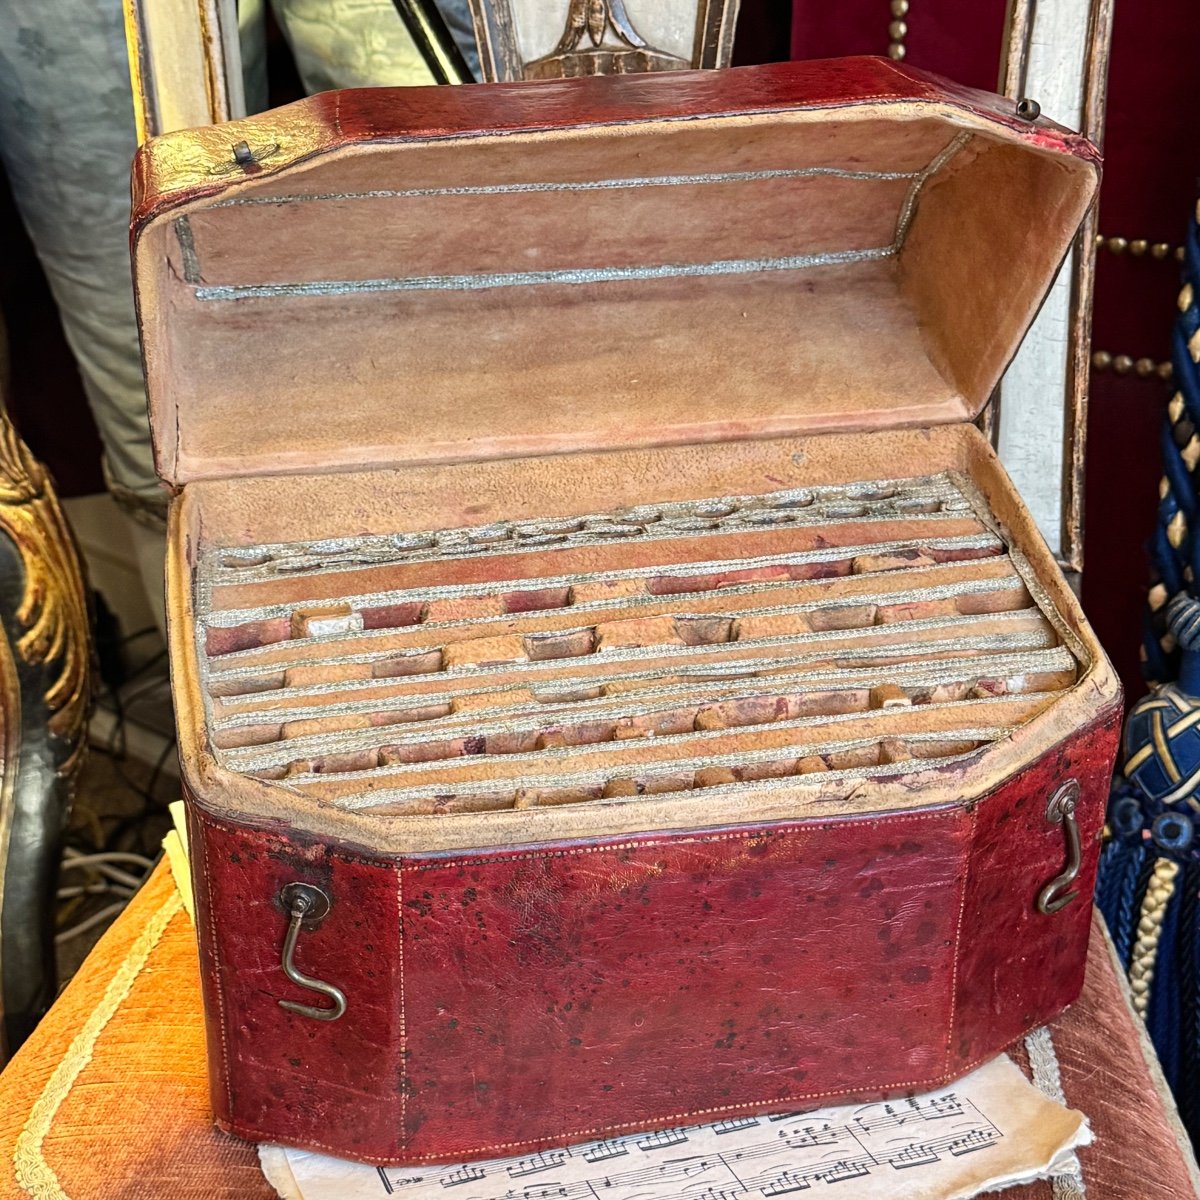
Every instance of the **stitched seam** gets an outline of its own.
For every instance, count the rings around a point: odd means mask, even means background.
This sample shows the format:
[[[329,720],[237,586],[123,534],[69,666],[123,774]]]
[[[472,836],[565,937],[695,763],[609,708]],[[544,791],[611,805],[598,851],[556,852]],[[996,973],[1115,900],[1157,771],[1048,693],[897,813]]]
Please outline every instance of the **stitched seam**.
[[[590,846],[575,846],[549,850],[518,852],[482,859],[461,859],[450,856],[438,861],[402,864],[400,870],[415,871],[435,870],[444,866],[467,867],[530,860],[573,857],[587,854],[664,846],[697,845],[757,838],[784,837],[814,829],[840,829],[864,824],[864,818],[848,821],[826,822],[817,817],[811,821],[793,822],[779,826],[696,837],[660,837]],[[936,811],[894,815],[869,822],[875,828],[904,821],[940,818],[955,814],[957,810],[949,806]]]
[[[406,1078],[410,1074],[404,1052],[407,1048],[403,958],[404,944],[403,919],[403,872],[495,864],[528,860],[575,857],[594,853],[670,845],[704,844],[793,835],[813,829],[841,829],[863,824],[863,819],[827,822],[815,819],[768,830],[745,830],[707,836],[652,838],[595,846],[578,846],[549,850],[510,853],[503,856],[471,860],[448,857],[432,863],[400,864],[396,869],[399,908],[400,1000],[400,1026],[402,1061]],[[662,1118],[668,1121],[781,1103],[797,1103],[852,1093],[863,1089],[846,1089],[689,1111]],[[950,1021],[951,1037],[947,1043],[947,1064],[941,1077],[886,1085],[878,1090],[933,1086],[961,1075],[990,1056],[984,1055],[964,1067],[949,1071],[949,1053],[952,1042],[954,1011],[952,990]],[[962,810],[949,806],[935,810],[888,815],[872,822],[874,828],[908,822],[952,817]],[[643,1126],[644,1122],[628,1122],[575,1131],[561,1136],[566,1140]],[[956,928],[953,972],[956,980],[957,960],[967,887],[964,879]],[[383,867],[386,861],[333,852],[332,858],[346,863]],[[231,1120],[240,1136],[269,1140],[278,1136],[277,1132],[264,1132]],[[516,1148],[536,1144],[531,1140],[480,1146],[468,1152],[477,1153]],[[406,1088],[401,1091],[401,1144],[408,1142],[405,1121],[407,1102]],[[306,1143],[335,1154],[344,1153],[344,1149],[306,1138]],[[410,1162],[446,1161],[455,1154],[411,1158]],[[196,808],[198,821],[215,829],[221,826]],[[206,869],[206,882],[211,898],[211,879]],[[222,1039],[224,1045],[224,1016],[222,1007]],[[974,830],[975,809],[969,814]]]
[[[505,852],[495,856],[475,859],[457,857],[457,851],[441,852],[442,856],[431,862],[404,863],[404,853],[390,856],[401,859],[398,871],[421,871],[497,864],[518,861],[572,857],[588,854],[661,846],[698,845],[720,842],[784,836],[812,829],[842,829],[869,823],[874,828],[910,821],[945,818],[963,810],[952,804],[931,810],[875,816],[869,814],[847,821],[827,821],[820,817],[790,821],[749,830],[741,830],[718,834],[686,837],[665,836],[596,845],[574,846],[553,849]],[[330,857],[342,862],[389,869],[389,858],[371,858],[334,851]],[[203,815],[197,807],[195,811],[200,822],[222,830],[229,827]],[[244,836],[277,837],[267,831],[240,829]]]
[[[865,1086],[788,1096],[680,1112],[654,1119],[654,1125],[754,1108],[764,1112],[784,1104],[806,1104],[811,1101],[846,1095],[896,1091],[909,1088],[927,1090],[944,1085],[966,1074],[995,1055],[983,1054],[955,1069],[935,1077],[871,1087]],[[444,1161],[459,1161],[464,1157],[499,1151],[547,1145],[547,1139],[539,1138],[469,1147],[438,1154],[407,1156],[370,1156],[354,1152],[358,1160],[381,1165],[406,1165]],[[647,1129],[645,1120],[610,1124],[572,1131],[553,1138],[555,1144],[631,1129]],[[238,1136],[252,1140],[269,1141],[278,1139],[278,1131],[268,1132],[232,1121],[227,1128]],[[328,1151],[335,1155],[344,1156],[346,1148],[304,1138],[305,1145]]]
[[[213,902],[212,873],[209,869],[208,840],[201,838],[202,865],[205,881],[209,928],[207,940],[212,954],[214,983],[217,996],[218,1018],[222,1056],[222,1076],[225,1087],[227,1110],[231,1116],[234,1112],[231,1073],[229,1067],[229,1056],[223,982],[217,933],[217,913]]]
[[[946,1050],[945,1069],[948,1073],[951,1068],[952,1049],[955,1035],[955,1023],[957,1008],[958,969],[968,887],[975,848],[975,837],[977,821],[977,808],[973,807],[969,813],[969,849],[960,892],[960,899],[955,933],[950,990],[950,1002]]]
[[[407,1111],[407,1098],[412,1074],[407,1053],[407,1030],[405,1004],[405,973],[404,958],[405,942],[403,892],[403,872],[396,870],[397,888],[397,910],[399,973],[399,1022],[401,1075],[400,1118],[400,1136],[402,1143],[407,1144],[408,1136],[406,1117]]]
[[[43,1147],[59,1108],[90,1061],[98,1038],[127,997],[135,982],[172,919],[183,908],[181,894],[173,886],[171,894],[148,919],[80,1030],[47,1080],[32,1107],[14,1147],[13,1166],[19,1185],[37,1200],[68,1200],[59,1178],[44,1156]]]

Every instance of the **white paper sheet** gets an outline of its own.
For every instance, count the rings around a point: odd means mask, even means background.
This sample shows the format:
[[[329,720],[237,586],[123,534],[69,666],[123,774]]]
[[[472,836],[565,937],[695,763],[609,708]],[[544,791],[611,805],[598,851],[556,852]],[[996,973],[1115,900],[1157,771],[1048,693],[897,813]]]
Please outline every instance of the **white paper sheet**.
[[[632,1135],[504,1159],[430,1166],[375,1168],[289,1148],[260,1146],[263,1171],[285,1200],[529,1200],[768,1200],[788,1196],[820,1197],[836,1183],[835,1200],[958,1200],[1075,1167],[1074,1148],[1090,1143],[1091,1134],[1083,1115],[1048,1098],[1031,1084],[1007,1056],[1001,1056],[948,1088],[913,1099],[824,1109],[803,1114],[737,1118],[703,1126]]]

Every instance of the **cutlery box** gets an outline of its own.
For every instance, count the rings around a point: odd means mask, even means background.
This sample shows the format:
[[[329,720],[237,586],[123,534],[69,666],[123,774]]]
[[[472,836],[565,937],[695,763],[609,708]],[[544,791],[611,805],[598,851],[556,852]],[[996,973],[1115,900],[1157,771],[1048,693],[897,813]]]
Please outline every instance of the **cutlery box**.
[[[964,89],[885,60],[851,59],[706,72],[321,94],[269,114],[151,139],[135,161],[134,268],[158,469],[174,493],[167,545],[170,643],[217,1123],[233,1133],[385,1164],[491,1157],[615,1134],[927,1089],[962,1074],[1071,1003],[1082,985],[1097,849],[1121,709],[1118,683],[1077,602],[976,420],[1033,318],[1094,196],[1099,166],[1090,143],[995,96]]]

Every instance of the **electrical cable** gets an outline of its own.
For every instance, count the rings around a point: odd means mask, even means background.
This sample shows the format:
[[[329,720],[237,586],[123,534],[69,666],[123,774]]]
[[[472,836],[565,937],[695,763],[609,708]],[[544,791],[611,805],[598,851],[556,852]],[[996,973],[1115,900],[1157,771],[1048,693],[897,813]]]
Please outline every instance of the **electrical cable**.
[[[55,945],[61,945],[104,922],[120,913],[126,906],[126,900],[121,900],[104,908],[87,918],[55,935]]]

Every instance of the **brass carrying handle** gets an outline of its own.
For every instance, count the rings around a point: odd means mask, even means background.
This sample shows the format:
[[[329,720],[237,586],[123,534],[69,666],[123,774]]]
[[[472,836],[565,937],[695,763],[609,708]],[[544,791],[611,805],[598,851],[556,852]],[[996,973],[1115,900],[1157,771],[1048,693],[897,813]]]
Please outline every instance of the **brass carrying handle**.
[[[1073,779],[1064,783],[1052,796],[1046,808],[1046,818],[1050,823],[1063,825],[1067,851],[1067,861],[1064,870],[1040,890],[1036,903],[1037,910],[1046,915],[1051,915],[1061,910],[1078,896],[1077,890],[1062,894],[1078,877],[1082,864],[1082,847],[1080,833],[1075,813],[1080,793],[1079,783]]]
[[[321,1007],[280,999],[277,1004],[288,1011],[317,1020],[334,1021],[344,1015],[347,1005],[344,993],[335,986],[304,974],[295,966],[294,957],[298,938],[306,923],[312,928],[323,920],[331,908],[331,901],[325,892],[315,886],[294,881],[280,891],[280,901],[289,914],[289,924],[282,952],[282,969],[286,977],[297,986],[316,992],[332,1001],[332,1007]]]

